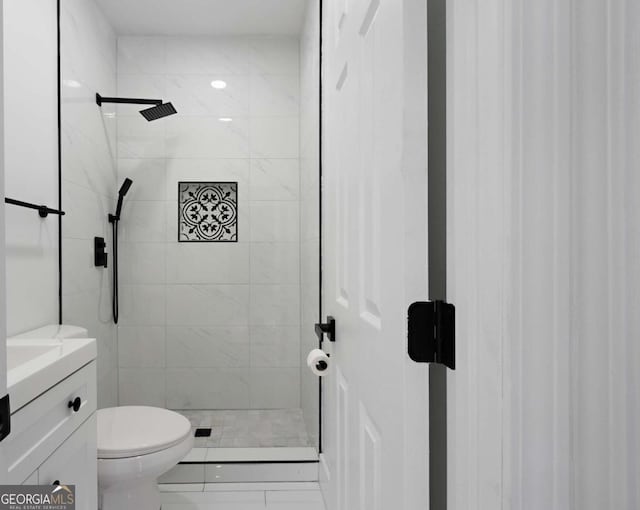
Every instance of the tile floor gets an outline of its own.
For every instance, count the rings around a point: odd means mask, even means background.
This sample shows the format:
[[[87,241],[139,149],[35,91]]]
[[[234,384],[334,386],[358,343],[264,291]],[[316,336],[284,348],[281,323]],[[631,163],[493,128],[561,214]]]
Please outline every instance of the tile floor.
[[[308,437],[301,409],[280,409],[276,410],[176,410],[191,421],[193,431],[197,428],[212,427],[211,437],[195,438],[194,446],[198,448],[219,447],[298,447],[313,446]]]
[[[220,484],[213,490],[205,490],[210,485],[169,485],[161,486],[161,494],[162,510],[325,510],[322,495],[317,483],[308,483],[304,484]]]

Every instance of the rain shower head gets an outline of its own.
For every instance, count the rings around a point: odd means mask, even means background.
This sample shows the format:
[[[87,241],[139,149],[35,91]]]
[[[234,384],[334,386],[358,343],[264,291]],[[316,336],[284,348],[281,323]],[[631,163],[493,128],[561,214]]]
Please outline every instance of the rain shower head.
[[[100,107],[104,103],[126,104],[149,105],[154,105],[149,108],[139,111],[147,121],[152,121],[177,113],[177,111],[171,102],[164,103],[161,99],[124,98],[114,97],[103,97],[99,94],[96,94],[96,102]]]
[[[153,107],[146,109],[140,111],[141,115],[148,121],[156,120],[177,113],[177,111],[170,101],[167,103],[163,103]]]

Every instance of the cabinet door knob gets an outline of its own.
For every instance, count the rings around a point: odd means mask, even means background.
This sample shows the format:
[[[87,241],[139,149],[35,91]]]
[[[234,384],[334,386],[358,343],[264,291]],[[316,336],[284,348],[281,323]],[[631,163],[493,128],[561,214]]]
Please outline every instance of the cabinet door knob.
[[[73,401],[69,401],[68,404],[68,408],[73,409],[74,412],[78,412],[81,406],[81,399],[80,397],[76,397]]]

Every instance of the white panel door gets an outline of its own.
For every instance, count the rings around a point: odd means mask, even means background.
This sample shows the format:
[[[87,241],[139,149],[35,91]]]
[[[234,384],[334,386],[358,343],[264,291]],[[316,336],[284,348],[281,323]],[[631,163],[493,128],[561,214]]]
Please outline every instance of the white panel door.
[[[332,369],[323,382],[324,458],[328,479],[324,487],[329,510],[428,509],[428,366],[412,363],[407,356],[406,321],[408,304],[427,298],[426,155],[426,3],[422,0],[336,0],[325,2],[323,106],[324,129],[323,209],[323,309],[337,320],[337,342],[333,345],[323,344],[332,356]]]

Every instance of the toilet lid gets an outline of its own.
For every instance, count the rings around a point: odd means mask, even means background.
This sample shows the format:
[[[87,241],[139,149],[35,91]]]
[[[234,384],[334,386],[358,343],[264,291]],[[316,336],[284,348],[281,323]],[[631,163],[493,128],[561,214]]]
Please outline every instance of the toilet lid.
[[[176,412],[160,408],[141,406],[124,406],[118,407],[97,410],[97,442],[98,458],[122,458],[131,457],[153,453],[169,448],[189,437],[191,432],[191,425],[188,419]]]

